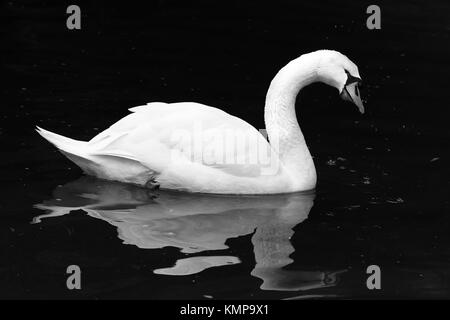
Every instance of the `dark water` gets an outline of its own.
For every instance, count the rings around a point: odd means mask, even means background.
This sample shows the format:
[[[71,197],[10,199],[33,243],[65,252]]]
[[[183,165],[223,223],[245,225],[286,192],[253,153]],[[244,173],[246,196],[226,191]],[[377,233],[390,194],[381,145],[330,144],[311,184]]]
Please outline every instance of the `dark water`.
[[[448,93],[450,10],[448,1],[378,3],[382,10],[382,30],[370,31],[365,27],[366,9],[370,3],[350,4],[322,1],[262,3],[255,1],[198,2],[195,7],[175,1],[152,1],[148,6],[125,4],[116,7],[105,1],[82,3],[82,30],[70,31],[65,28],[65,5],[55,1],[11,1],[1,4],[2,38],[1,132],[0,298],[104,298],[199,299],[222,298],[448,298],[450,294],[450,242]],[[303,90],[297,102],[298,118],[315,160],[319,180],[316,193],[258,197],[241,197],[194,195],[163,191],[153,192],[144,189],[82,177],[81,171],[34,133],[34,124],[77,139],[88,139],[128,113],[126,108],[152,101],[196,101],[221,108],[263,129],[263,101],[269,82],[278,69],[297,55],[321,48],[336,49],[348,55],[358,65],[365,84],[366,115],[360,116],[353,106],[341,101],[333,88],[315,84]],[[74,263],[82,268],[82,291],[69,291],[66,287],[66,267]],[[366,268],[375,263],[382,271],[382,290],[368,291]]]

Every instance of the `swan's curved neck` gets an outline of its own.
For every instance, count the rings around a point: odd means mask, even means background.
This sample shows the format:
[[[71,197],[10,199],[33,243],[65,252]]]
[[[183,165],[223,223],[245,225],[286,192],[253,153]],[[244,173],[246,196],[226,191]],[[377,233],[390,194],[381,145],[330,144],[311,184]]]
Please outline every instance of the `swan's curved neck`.
[[[296,117],[295,106],[296,98],[299,92],[303,87],[320,80],[317,72],[319,65],[319,60],[309,55],[303,55],[289,63],[279,71],[272,81],[266,97],[265,112],[265,120],[266,128],[270,143],[279,156],[284,167],[293,177],[297,181],[301,181],[307,185],[301,188],[309,187],[314,188],[316,180],[316,174],[314,164]]]

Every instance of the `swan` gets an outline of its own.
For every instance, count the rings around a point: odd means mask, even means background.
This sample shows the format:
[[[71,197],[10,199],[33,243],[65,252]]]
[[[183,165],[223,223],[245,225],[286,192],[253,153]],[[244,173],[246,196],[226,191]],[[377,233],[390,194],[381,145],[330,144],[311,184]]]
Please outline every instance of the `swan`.
[[[314,164],[296,117],[295,106],[296,96],[302,88],[314,82],[321,82],[337,88],[342,98],[355,104],[362,114],[364,110],[358,87],[361,79],[357,66],[343,54],[332,50],[318,50],[301,56],[291,61],[278,72],[271,82],[266,97],[264,115],[269,143],[264,134],[243,120],[216,108],[193,102],[170,103],[154,102],[128,109],[131,113],[88,141],[80,141],[68,138],[37,127],[37,132],[56,147],[86,173],[102,179],[119,181],[151,188],[159,188],[202,193],[235,194],[277,194],[311,190],[315,188],[317,178]]]

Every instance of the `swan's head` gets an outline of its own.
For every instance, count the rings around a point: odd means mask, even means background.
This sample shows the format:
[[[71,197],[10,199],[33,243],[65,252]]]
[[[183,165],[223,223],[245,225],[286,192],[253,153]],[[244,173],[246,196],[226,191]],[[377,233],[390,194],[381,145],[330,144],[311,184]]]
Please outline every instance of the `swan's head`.
[[[321,50],[314,53],[317,54],[318,61],[317,73],[321,81],[332,86],[336,87],[339,91],[342,99],[349,101],[355,104],[361,113],[364,113],[364,107],[361,99],[359,87],[361,81],[361,77],[359,73],[358,68],[351,60],[344,55],[336,51],[328,50]]]

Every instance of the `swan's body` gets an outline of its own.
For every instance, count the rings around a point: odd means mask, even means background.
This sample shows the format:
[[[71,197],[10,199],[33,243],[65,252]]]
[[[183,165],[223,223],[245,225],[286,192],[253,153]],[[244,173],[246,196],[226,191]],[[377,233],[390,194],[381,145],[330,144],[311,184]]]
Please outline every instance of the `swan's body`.
[[[264,194],[303,191],[313,189],[316,183],[316,173],[313,161],[297,121],[295,111],[295,99],[301,88],[313,82],[320,81],[336,87],[344,96],[362,108],[358,92],[350,78],[359,78],[358,68],[347,58],[336,51],[320,50],[297,58],[280,70],[273,80],[267,93],[265,109],[265,122],[270,143],[250,124],[219,109],[196,103],[188,102],[167,104],[156,102],[130,109],[131,113],[87,142],[70,139],[39,128],[38,132],[87,173],[105,179],[114,180],[146,186],[195,192],[234,194]]]

